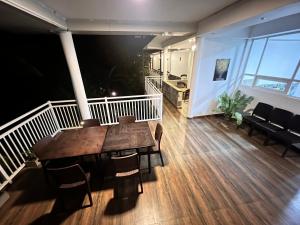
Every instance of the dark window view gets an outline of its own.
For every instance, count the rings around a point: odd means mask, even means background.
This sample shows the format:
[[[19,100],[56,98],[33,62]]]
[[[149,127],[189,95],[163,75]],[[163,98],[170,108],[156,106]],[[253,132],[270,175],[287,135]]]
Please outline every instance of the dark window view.
[[[1,101],[2,105],[0,115],[0,124],[3,124],[44,103],[49,100],[66,100],[75,98],[69,73],[64,54],[58,34],[30,35],[28,34],[12,34],[2,33],[0,38],[1,94]],[[86,92],[88,98],[101,97],[115,95],[122,96],[126,95],[143,94],[143,48],[153,38],[150,36],[103,36],[73,35],[76,50]]]

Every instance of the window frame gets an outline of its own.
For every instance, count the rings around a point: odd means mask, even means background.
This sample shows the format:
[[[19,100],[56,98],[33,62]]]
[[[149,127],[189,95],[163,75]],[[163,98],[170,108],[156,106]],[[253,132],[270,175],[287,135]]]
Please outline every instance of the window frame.
[[[299,79],[295,79],[297,74],[300,69],[300,57],[298,61],[298,62],[290,79],[286,78],[282,78],[273,76],[267,76],[259,74],[258,74],[268,43],[270,38],[287,35],[292,34],[300,33],[300,31],[295,31],[297,32],[293,32],[275,35],[265,36],[257,38],[252,38],[247,41],[250,41],[249,48],[247,52],[245,52],[246,56],[246,60],[244,61],[243,72],[241,81],[240,85],[244,87],[251,88],[256,88],[261,89],[265,91],[274,92],[285,95],[292,98],[300,99],[300,97],[292,96],[289,95],[290,89],[293,82],[300,82],[300,80]],[[259,62],[256,69],[255,74],[246,73],[246,70],[249,59],[254,41],[260,39],[266,39],[263,49],[263,50],[260,56]],[[278,90],[272,89],[256,86],[256,84],[258,79],[261,79],[286,83],[285,90],[282,92]],[[243,80],[245,76],[253,76],[254,78],[251,86],[243,84]]]

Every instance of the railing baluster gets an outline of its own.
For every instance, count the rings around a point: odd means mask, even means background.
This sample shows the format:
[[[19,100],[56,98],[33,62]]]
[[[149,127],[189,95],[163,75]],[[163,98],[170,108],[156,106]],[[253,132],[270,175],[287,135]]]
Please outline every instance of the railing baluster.
[[[26,142],[23,137],[19,131],[19,129],[17,129],[17,133],[18,133],[21,139],[27,150],[29,149],[29,148]],[[25,136],[26,140],[27,138],[27,136]],[[22,127],[20,128],[22,129]],[[23,130],[21,130],[21,131],[22,131]],[[27,140],[27,141],[28,141],[29,140]]]
[[[26,130],[28,135],[29,135],[31,142],[29,142],[29,146],[30,144],[32,146],[35,142],[35,141],[32,136],[32,135],[29,131],[27,127],[28,126],[29,128],[29,124],[30,123],[24,125],[24,126]],[[27,137],[27,135],[24,136]],[[23,132],[25,133],[24,130]]]
[[[5,137],[3,139],[8,148],[16,160],[19,164],[20,166],[22,164],[12,149]]]
[[[52,122],[54,122],[51,117],[51,113],[50,111],[52,110],[47,110],[45,114],[46,118],[46,119],[48,122],[50,126],[50,134],[53,135],[51,134],[55,133],[56,129],[55,131],[55,124]]]
[[[30,129],[31,132],[32,130],[32,133],[35,138],[35,142],[34,143],[40,139],[39,135],[40,134],[36,133],[35,125],[34,127],[33,120],[32,120],[30,121],[29,121],[28,125]]]
[[[15,163],[7,152],[3,145],[2,144],[1,142],[0,145],[5,154],[10,161],[10,162],[15,168],[16,170],[18,168]]]
[[[62,113],[62,111],[61,107],[56,108],[58,109],[60,118],[60,122],[61,121],[63,122],[61,123],[63,128],[67,128],[67,127],[64,117]]]
[[[16,150],[18,150],[18,148],[13,140],[10,135],[9,133],[7,136]],[[20,156],[24,163],[25,159],[20,152],[21,151],[17,151],[18,155]],[[9,147],[11,150],[11,151],[15,152],[11,149],[10,145]]]
[[[12,172],[13,174],[13,171],[9,165],[8,165],[6,161],[3,157],[1,153],[0,156],[0,158],[3,163],[4,161],[5,166],[7,167],[11,174]],[[2,167],[1,164],[0,167]],[[5,170],[4,169],[4,171],[5,171]],[[2,172],[2,171],[1,170],[1,172]]]
[[[28,156],[28,155],[25,149],[24,150],[24,146],[20,143],[19,139],[16,135],[15,132],[12,132],[12,133],[18,144],[21,148],[25,155]]]

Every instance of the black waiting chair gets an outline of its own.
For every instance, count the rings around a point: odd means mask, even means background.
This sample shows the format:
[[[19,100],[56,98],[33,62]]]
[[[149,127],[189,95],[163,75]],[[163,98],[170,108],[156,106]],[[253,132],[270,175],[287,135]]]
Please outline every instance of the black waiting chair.
[[[91,127],[95,127],[100,126],[100,123],[98,119],[85,119],[87,120],[83,120],[81,123],[82,127],[84,128]]]
[[[250,125],[250,129],[248,135],[251,136],[254,128],[253,129],[253,124],[257,123],[258,122],[267,122],[271,113],[273,109],[273,106],[270,105],[265,103],[259,102],[254,109],[251,115],[243,115],[243,121],[249,124]]]
[[[85,188],[86,191],[88,195],[90,203],[90,207],[91,206],[93,205],[90,186],[90,173],[85,173],[84,171],[79,164],[69,165],[71,166],[62,167],[58,167],[55,165],[47,165],[46,169],[49,175],[53,177],[55,184],[56,188],[61,195],[62,197],[62,192],[69,189],[72,189],[81,187]]]
[[[291,112],[283,109],[278,108],[274,108],[270,114],[268,122],[257,122],[253,124],[254,129],[257,129],[262,131],[266,133],[266,138],[264,144],[267,145],[269,140],[272,135],[273,137],[275,133],[280,131],[284,131],[288,128],[288,124],[293,115]]]
[[[118,120],[119,124],[123,124],[134,123],[136,119],[135,116],[122,116],[118,118]]]
[[[300,115],[294,115],[288,124],[287,130],[283,131],[279,131],[272,135],[271,137],[283,144],[286,148],[282,155],[283,158],[292,147],[293,149],[292,145],[296,143],[300,143]]]
[[[164,163],[161,151],[161,140],[163,132],[163,128],[161,124],[159,123],[157,123],[155,131],[155,133],[154,137],[156,142],[155,141],[155,146],[151,148],[150,154],[159,154],[162,166],[164,166]],[[147,155],[148,153],[147,151],[143,151],[141,150],[139,151],[140,155]]]
[[[115,172],[116,187],[115,188],[115,198],[119,198],[119,185],[122,180],[130,178],[135,178],[136,176],[139,180],[141,188],[141,192],[139,193],[143,193],[143,188],[142,179],[140,171],[140,165],[139,158],[137,153],[133,153],[133,154],[125,156],[117,157],[111,157],[114,166]]]

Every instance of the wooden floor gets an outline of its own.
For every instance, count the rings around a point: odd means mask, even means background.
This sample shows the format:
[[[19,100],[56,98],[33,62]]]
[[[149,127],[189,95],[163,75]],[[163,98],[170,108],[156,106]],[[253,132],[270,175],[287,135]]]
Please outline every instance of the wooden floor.
[[[251,138],[247,138],[246,129],[237,129],[220,118],[212,117],[199,118],[191,120],[183,118],[169,103],[165,103],[163,124],[164,132],[162,143],[162,148],[166,165],[160,168],[159,156],[153,156],[154,168],[149,176],[146,169],[143,174],[144,186],[144,193],[136,197],[132,196],[119,200],[113,200],[113,187],[111,178],[102,179],[99,173],[94,174],[92,184],[94,206],[81,209],[75,208],[64,211],[61,207],[61,202],[45,183],[41,169],[29,169],[23,172],[8,189],[11,198],[0,210],[0,224],[6,225],[37,224],[110,224],[149,225],[153,224],[168,225],[235,224],[239,225],[244,224],[300,224],[300,155],[291,152],[286,159],[280,157],[283,147],[275,145],[266,147],[262,145],[262,138],[259,134]],[[71,207],[79,203],[82,196],[78,191],[65,199],[72,202]],[[88,200],[85,195],[84,204],[88,204]]]

